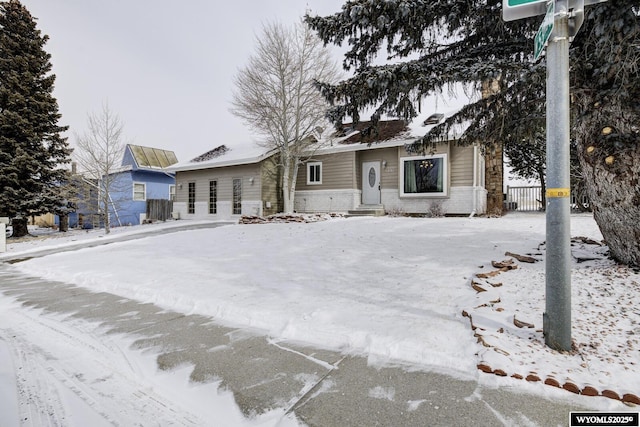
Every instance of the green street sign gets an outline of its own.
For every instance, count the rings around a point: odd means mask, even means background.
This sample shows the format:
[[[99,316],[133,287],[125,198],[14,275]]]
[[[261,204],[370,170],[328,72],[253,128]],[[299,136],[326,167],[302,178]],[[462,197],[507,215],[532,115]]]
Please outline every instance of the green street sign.
[[[535,36],[534,41],[534,61],[537,61],[540,57],[543,51],[546,44],[549,39],[554,27],[555,1],[549,1],[547,4],[547,11],[544,19],[538,31]],[[510,0],[513,1],[518,1],[516,0]]]
[[[541,2],[542,1],[543,2],[546,0],[507,0],[507,3],[509,7],[511,7],[526,4]]]
[[[545,15],[547,0],[503,0],[503,6],[502,13],[504,21],[509,21],[521,19],[539,15]],[[608,0],[569,0],[569,9],[574,9],[578,8],[582,10],[584,6],[592,5],[605,2]]]
[[[506,21],[510,21],[544,14],[546,2],[546,0],[503,0],[503,19]]]

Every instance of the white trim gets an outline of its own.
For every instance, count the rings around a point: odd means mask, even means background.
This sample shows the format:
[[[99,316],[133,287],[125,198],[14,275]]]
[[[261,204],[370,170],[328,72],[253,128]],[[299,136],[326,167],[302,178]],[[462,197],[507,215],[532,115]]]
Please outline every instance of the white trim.
[[[133,198],[132,196],[133,201],[146,201],[146,183],[142,182],[135,182],[134,180],[132,188],[133,192]],[[142,199],[136,198],[136,185],[142,185],[144,190],[143,197]]]
[[[398,179],[399,191],[400,197],[405,198],[423,198],[446,197],[448,196],[449,177],[448,174],[448,156],[447,152],[442,154],[437,154],[426,156],[421,156],[401,157],[400,159]],[[439,192],[419,193],[405,193],[404,188],[405,161],[411,161],[433,159],[437,158],[442,158],[442,177],[443,181],[442,185],[443,191]]]
[[[315,162],[309,162],[306,164],[307,168],[307,185],[321,185],[322,183],[323,173],[322,162],[318,161],[313,161]],[[311,173],[311,168],[314,167],[319,167],[319,180],[317,181],[310,179],[313,177]]]

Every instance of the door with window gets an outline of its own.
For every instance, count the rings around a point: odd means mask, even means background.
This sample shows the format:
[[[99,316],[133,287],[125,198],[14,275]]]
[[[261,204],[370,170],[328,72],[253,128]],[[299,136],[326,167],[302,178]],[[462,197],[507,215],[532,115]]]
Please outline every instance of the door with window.
[[[362,167],[362,203],[365,205],[379,205],[381,200],[380,183],[380,161],[374,162],[363,162]]]

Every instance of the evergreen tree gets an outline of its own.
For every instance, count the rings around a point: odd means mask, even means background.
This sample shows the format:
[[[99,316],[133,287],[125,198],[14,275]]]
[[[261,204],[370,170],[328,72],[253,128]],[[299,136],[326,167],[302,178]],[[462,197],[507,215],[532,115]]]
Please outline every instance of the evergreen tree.
[[[471,123],[458,143],[521,144],[535,139],[545,116],[545,92],[546,66],[545,59],[533,64],[533,39],[543,17],[506,22],[501,19],[501,0],[355,0],[346,2],[339,13],[326,17],[305,17],[325,43],[350,43],[342,65],[355,72],[353,77],[336,85],[319,83],[320,89],[334,105],[330,112],[332,120],[339,123],[348,115],[357,120],[362,109],[374,107],[373,121],[385,114],[410,120],[417,115],[421,99],[460,84],[478,88],[483,82],[497,80],[501,89],[493,95],[468,105],[455,115],[416,142],[416,148],[425,149],[457,123]],[[572,105],[572,133],[594,216],[615,259],[640,266],[640,100],[640,4],[637,0],[617,0],[586,7],[584,23],[570,46]],[[391,64],[377,66],[372,63],[384,46]]]
[[[63,203],[58,187],[66,178],[68,172],[60,168],[61,164],[69,162],[70,149],[61,134],[68,128],[57,124],[60,118],[57,102],[53,95],[55,75],[51,74],[50,55],[43,50],[49,36],[43,35],[36,27],[35,20],[24,6],[17,0],[0,3],[0,216],[13,217],[13,237],[27,235],[27,217],[56,211]]]

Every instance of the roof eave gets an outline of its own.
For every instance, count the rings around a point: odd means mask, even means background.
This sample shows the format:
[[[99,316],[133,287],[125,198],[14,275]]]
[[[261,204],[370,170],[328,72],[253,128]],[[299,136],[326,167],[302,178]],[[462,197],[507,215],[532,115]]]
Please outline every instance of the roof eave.
[[[273,155],[276,150],[271,150],[267,152],[256,156],[224,161],[212,162],[206,162],[190,164],[175,167],[167,168],[167,170],[177,172],[195,170],[211,169],[225,167],[252,164],[258,163]]]

